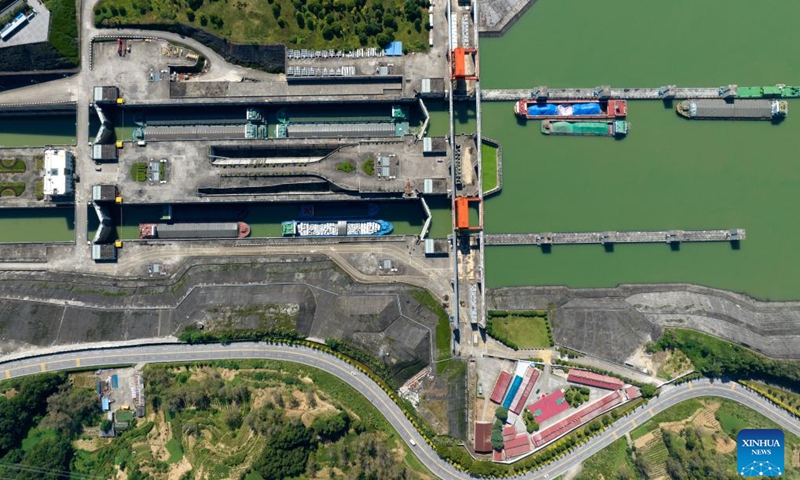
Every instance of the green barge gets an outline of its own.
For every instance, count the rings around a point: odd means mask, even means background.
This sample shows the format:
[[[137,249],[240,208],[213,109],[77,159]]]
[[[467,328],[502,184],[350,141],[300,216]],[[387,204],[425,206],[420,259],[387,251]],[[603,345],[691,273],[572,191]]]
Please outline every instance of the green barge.
[[[736,98],[754,98],[758,99],[765,98],[800,98],[800,86],[787,86],[782,84],[778,84],[773,86],[753,87],[738,87],[737,89]]]
[[[625,136],[628,132],[629,126],[628,122],[623,120],[595,122],[586,121],[582,122],[576,121],[561,121],[543,120],[541,123],[541,133],[548,135],[585,136],[605,136],[609,137],[620,136]]]

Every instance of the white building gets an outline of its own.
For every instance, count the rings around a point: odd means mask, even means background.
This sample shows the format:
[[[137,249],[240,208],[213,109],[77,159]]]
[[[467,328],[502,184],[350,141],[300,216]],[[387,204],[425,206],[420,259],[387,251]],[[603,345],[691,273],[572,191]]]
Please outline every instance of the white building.
[[[64,150],[49,149],[45,151],[44,166],[45,173],[43,182],[44,194],[50,196],[58,196],[71,194],[73,190],[73,179],[74,163],[72,153]]]

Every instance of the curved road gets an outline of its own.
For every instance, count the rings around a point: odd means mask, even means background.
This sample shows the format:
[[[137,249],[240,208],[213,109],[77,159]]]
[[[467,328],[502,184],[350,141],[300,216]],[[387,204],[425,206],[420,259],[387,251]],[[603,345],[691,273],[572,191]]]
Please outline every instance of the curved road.
[[[446,479],[468,479],[473,477],[456,469],[440,458],[424,440],[398,407],[380,387],[365,375],[355,370],[347,363],[334,357],[309,348],[269,345],[262,343],[248,342],[225,346],[217,344],[201,345],[174,344],[170,345],[155,345],[67,352],[0,363],[0,378],[14,378],[49,371],[65,370],[80,367],[100,367],[104,365],[198,361],[229,359],[266,359],[295,362],[323,370],[350,384],[372,402],[400,434],[423,464],[438,477]],[[666,387],[658,397],[619,420],[596,437],[576,448],[566,456],[540,469],[517,477],[521,479],[555,478],[580,463],[665,409],[686,400],[703,396],[716,396],[736,401],[759,412],[795,435],[800,436],[800,422],[766,400],[734,383],[711,382],[706,379],[674,387]],[[416,446],[410,446],[410,438],[416,442]]]

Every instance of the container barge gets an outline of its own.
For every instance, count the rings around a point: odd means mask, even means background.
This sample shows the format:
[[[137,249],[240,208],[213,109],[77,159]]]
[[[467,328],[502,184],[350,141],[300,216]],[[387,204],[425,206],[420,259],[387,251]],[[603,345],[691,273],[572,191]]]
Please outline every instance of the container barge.
[[[787,86],[783,84],[778,84],[773,86],[751,87],[738,87],[737,90],[736,98],[796,98],[800,97],[800,87],[796,86]]]
[[[598,122],[579,122],[543,120],[541,123],[541,133],[548,135],[581,136],[605,136],[609,137],[618,136],[625,136],[628,132],[629,126],[628,122],[621,120]]]
[[[177,224],[155,223],[143,223],[139,225],[140,234],[138,238],[145,239],[239,239],[247,237],[250,233],[250,228],[248,224],[244,222],[226,222],[222,223],[181,223]]]
[[[696,100],[686,100],[679,103],[676,108],[677,114],[690,119],[724,119],[747,120],[773,120],[785,118],[788,113],[788,102],[784,100],[769,100],[765,99],[739,100],[728,102],[722,99],[700,99]]]
[[[345,236],[379,236],[386,235],[392,232],[393,228],[392,224],[383,220],[354,220],[324,221],[310,221],[297,220],[282,222],[282,232],[283,236],[294,237]]]
[[[605,102],[578,100],[571,100],[539,102],[535,99],[522,99],[515,104],[514,110],[516,115],[522,118],[531,119],[585,120],[596,119],[612,119],[625,117],[627,113],[627,104],[626,100],[612,99]]]

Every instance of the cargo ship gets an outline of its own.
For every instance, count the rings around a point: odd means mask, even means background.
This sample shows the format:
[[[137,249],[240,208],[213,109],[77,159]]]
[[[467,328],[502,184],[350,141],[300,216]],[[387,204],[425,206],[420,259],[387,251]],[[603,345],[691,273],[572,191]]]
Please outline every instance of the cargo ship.
[[[598,122],[583,122],[542,120],[541,124],[541,133],[548,135],[587,136],[606,136],[610,137],[617,136],[623,136],[627,134],[629,126],[628,122],[621,120]]]
[[[300,206],[299,218],[308,219],[315,218],[320,219],[337,218],[335,219],[364,218],[374,217],[379,214],[380,209],[378,205],[374,203],[351,202],[347,203],[336,203],[306,204]]]
[[[514,110],[516,115],[522,118],[531,119],[585,120],[594,119],[608,119],[621,118],[627,116],[627,102],[623,100],[616,100],[612,99],[605,102],[580,100],[572,100],[539,102],[535,99],[522,99],[515,104]]]
[[[784,100],[770,100],[766,99],[750,100],[737,100],[731,103],[721,99],[699,99],[697,100],[686,100],[679,103],[676,108],[677,114],[690,119],[724,119],[747,120],[780,120],[788,115],[788,102]]]
[[[157,223],[143,223],[139,225],[140,234],[138,238],[145,239],[240,239],[249,236],[250,232],[250,228],[248,224],[244,222],[225,222],[221,223],[181,223],[177,224]]]
[[[297,220],[293,221],[287,221],[282,223],[282,236],[299,237],[336,236],[379,236],[386,235],[392,232],[393,228],[392,224],[383,220],[349,220],[327,221],[310,221]]]

